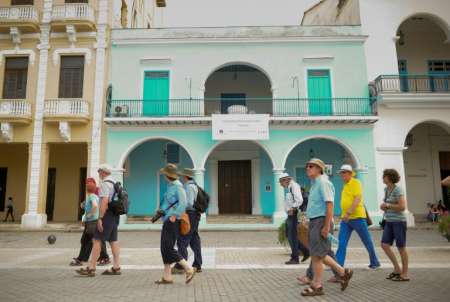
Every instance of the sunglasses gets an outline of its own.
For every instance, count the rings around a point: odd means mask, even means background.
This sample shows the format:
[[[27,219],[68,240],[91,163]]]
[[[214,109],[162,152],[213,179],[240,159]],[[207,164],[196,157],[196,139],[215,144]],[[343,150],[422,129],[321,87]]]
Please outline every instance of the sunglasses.
[[[316,166],[312,164],[308,164],[306,167],[307,169],[311,169],[315,167],[316,167]]]

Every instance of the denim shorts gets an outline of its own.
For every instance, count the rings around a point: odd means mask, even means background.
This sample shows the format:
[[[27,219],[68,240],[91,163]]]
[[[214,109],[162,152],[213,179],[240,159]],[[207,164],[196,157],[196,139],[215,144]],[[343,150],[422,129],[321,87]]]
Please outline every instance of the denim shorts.
[[[398,248],[402,248],[406,246],[406,241],[407,225],[405,221],[386,221],[386,222],[383,233],[381,242],[392,246],[395,239],[396,245]]]

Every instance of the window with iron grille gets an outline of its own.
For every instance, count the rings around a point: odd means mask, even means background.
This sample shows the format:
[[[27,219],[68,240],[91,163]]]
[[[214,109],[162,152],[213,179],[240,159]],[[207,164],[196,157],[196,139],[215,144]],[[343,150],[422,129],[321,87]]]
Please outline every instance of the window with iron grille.
[[[431,72],[446,72],[450,73],[450,61],[438,60],[433,60],[428,62],[428,71]]]
[[[32,0],[12,0],[11,3],[11,5],[33,5],[34,3],[34,1]]]
[[[3,92],[3,99],[25,99],[26,97],[27,76],[28,68],[28,57],[17,57],[13,58],[8,58],[6,59],[4,79]]]
[[[65,0],[65,3],[87,3],[90,1],[86,0]]]
[[[178,164],[180,161],[180,147],[178,144],[172,143],[168,143],[166,146],[166,158],[167,163]]]
[[[61,59],[60,73],[59,86],[59,98],[82,98],[83,94],[83,88],[84,66],[84,56],[62,56]]]

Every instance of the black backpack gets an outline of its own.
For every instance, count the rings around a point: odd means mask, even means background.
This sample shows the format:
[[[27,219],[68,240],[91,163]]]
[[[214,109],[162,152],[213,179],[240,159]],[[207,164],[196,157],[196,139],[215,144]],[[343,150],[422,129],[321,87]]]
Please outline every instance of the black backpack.
[[[121,215],[127,214],[129,209],[129,204],[128,195],[127,191],[123,188],[121,183],[119,182],[114,183],[113,181],[107,180],[105,181],[113,184],[114,189],[114,193],[110,202],[108,206],[108,209],[112,211],[113,214],[118,216]]]
[[[197,211],[201,213],[205,213],[209,205],[210,197],[202,188],[197,185],[196,184],[198,191],[197,197],[196,199],[193,206]]]

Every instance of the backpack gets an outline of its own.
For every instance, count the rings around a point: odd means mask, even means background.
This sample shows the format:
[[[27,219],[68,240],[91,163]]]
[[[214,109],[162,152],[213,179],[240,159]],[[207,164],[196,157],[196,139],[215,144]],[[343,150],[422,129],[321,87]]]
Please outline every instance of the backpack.
[[[201,213],[205,213],[209,205],[210,197],[202,188],[197,185],[196,184],[198,191],[197,197],[196,199],[193,206],[197,211]]]
[[[108,180],[105,181],[113,184],[114,189],[114,193],[110,202],[108,206],[108,209],[112,211],[113,214],[118,216],[121,215],[127,214],[129,209],[129,204],[128,195],[127,191],[123,188],[121,183],[119,182],[115,182]]]

